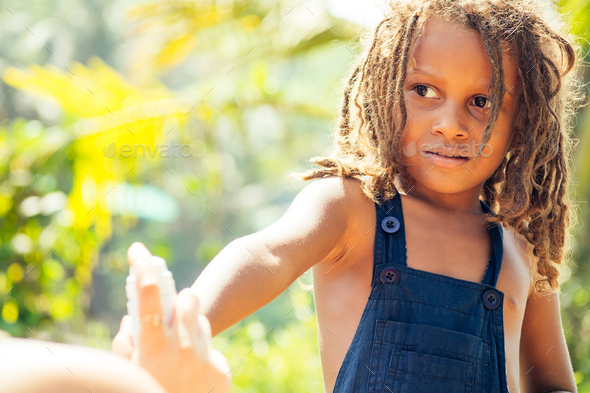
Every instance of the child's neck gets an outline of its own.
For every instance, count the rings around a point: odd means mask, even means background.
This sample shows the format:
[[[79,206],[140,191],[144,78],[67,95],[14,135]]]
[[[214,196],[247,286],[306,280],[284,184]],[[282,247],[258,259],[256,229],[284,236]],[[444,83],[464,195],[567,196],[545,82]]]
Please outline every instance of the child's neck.
[[[456,193],[443,193],[434,191],[425,187],[417,182],[415,182],[414,186],[407,195],[433,207],[437,209],[444,210],[455,213],[476,214],[481,214],[483,211],[479,201],[479,197],[483,184],[471,189],[466,190]]]

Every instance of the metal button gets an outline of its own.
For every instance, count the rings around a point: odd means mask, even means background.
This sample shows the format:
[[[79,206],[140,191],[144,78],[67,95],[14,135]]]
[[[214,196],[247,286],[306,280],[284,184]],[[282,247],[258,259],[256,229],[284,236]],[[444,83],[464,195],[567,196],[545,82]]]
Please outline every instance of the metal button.
[[[497,308],[499,306],[500,302],[500,297],[496,290],[487,290],[483,295],[483,300],[485,307],[492,310]]]
[[[399,271],[395,268],[391,267],[387,267],[382,270],[380,277],[382,282],[386,284],[396,283],[400,280],[400,275]]]
[[[384,231],[388,233],[393,233],[397,231],[400,227],[400,224],[397,218],[390,216],[388,216],[383,219],[381,223],[381,226]]]

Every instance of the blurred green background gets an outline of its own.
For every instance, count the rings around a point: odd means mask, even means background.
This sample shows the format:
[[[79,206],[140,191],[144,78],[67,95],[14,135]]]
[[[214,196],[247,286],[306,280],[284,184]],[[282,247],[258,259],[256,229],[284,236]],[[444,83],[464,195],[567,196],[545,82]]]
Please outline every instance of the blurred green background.
[[[33,3],[3,0],[0,15],[0,280],[2,315],[0,329],[14,335],[108,349],[126,311],[124,285],[128,270],[126,250],[133,241],[143,241],[153,254],[165,258],[179,289],[190,286],[205,266],[229,241],[269,226],[283,214],[303,184],[289,182],[287,173],[306,169],[308,159],[326,150],[343,91],[341,84],[360,49],[358,36],[375,25],[375,2],[202,0],[194,1],[37,0]],[[321,392],[322,386],[315,311],[309,271],[270,304],[213,339],[213,343],[229,360],[236,392]],[[580,142],[576,150],[575,197],[581,205],[581,222],[576,231],[575,266],[564,272],[565,283],[561,299],[563,323],[580,391],[590,391],[590,266],[590,231],[582,225],[588,218],[590,166],[589,108],[579,112],[575,131]],[[571,0],[559,3],[569,15],[587,53],[590,3]]]

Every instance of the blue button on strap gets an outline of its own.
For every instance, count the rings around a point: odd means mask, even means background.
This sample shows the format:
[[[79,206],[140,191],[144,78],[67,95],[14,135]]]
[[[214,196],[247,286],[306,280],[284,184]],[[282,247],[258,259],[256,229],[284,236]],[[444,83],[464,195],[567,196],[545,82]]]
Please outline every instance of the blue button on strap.
[[[491,310],[495,309],[499,306],[500,302],[500,297],[497,291],[493,290],[487,290],[483,295],[483,302],[486,308],[491,309]]]
[[[400,275],[399,271],[395,268],[391,267],[387,267],[382,270],[382,271],[380,276],[381,280],[384,284],[389,284],[396,283],[400,280]]]
[[[397,231],[400,227],[400,224],[397,218],[391,216],[387,216],[382,220],[381,225],[382,228],[385,232],[389,233],[393,233]]]

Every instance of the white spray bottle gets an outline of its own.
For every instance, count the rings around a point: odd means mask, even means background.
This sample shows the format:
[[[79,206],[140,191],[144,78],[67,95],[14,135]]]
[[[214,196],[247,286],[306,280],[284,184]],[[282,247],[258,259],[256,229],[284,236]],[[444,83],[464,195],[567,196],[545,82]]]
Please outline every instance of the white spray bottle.
[[[172,274],[168,269],[164,259],[156,256],[151,256],[151,263],[156,269],[158,276],[158,282],[163,315],[163,319],[162,323],[165,330],[170,324],[173,316],[175,299],[177,295],[176,286]],[[134,346],[137,346],[141,321],[140,323],[138,296],[136,282],[136,277],[131,266],[130,267],[129,276],[127,277],[126,282],[127,310],[132,319],[133,329],[133,340]]]

